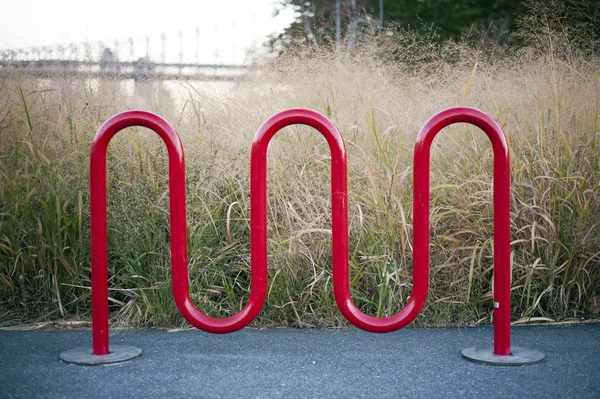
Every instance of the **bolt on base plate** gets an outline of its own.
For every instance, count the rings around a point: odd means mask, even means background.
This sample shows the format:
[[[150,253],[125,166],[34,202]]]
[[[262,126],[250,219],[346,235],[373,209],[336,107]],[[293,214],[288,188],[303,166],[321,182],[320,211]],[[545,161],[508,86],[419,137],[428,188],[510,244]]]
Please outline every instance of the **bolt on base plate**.
[[[89,366],[115,364],[129,361],[142,355],[142,350],[135,347],[123,345],[111,345],[109,354],[103,355],[96,355],[92,353],[92,348],[88,347],[80,347],[65,351],[59,355],[60,360],[66,363],[71,364]]]
[[[540,362],[545,358],[544,354],[538,351],[530,349],[517,347],[511,347],[511,355],[506,356],[502,355],[497,355],[493,353],[493,347],[472,347],[463,350],[461,353],[462,357],[470,361],[491,365],[504,366],[518,366],[535,364]]]

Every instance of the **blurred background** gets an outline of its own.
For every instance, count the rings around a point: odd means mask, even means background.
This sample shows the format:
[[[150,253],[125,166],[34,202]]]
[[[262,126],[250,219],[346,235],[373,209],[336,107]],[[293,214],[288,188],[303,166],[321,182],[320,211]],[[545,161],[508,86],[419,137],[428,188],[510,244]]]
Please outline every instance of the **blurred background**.
[[[452,106],[472,106],[487,112],[503,126],[511,149],[512,323],[589,322],[600,315],[600,3],[593,0],[291,0],[113,1],[1,1],[0,6],[0,327],[28,324],[59,326],[88,325],[90,316],[89,187],[89,149],[96,130],[112,115],[135,108],[158,113],[177,129],[186,150],[190,289],[195,306],[211,316],[229,316],[243,308],[250,288],[249,203],[249,154],[254,134],[268,117],[287,108],[308,107],[329,117],[343,133],[348,153],[351,287],[354,300],[363,311],[379,317],[393,314],[405,305],[412,289],[412,150],[418,130],[433,114]],[[317,132],[304,126],[294,126],[277,135],[269,146],[269,288],[267,302],[254,326],[328,327],[348,325],[335,306],[331,283],[330,175],[328,147]],[[444,129],[433,145],[431,180],[431,282],[427,305],[414,325],[479,325],[493,322],[492,154],[487,138],[473,126],[459,125]],[[159,137],[143,128],[128,128],[111,141],[108,158],[109,283],[111,322],[126,326],[186,326],[172,300],[170,277],[167,153]]]
[[[479,41],[479,47],[484,44],[523,46],[547,29],[556,30],[561,23],[571,42],[586,34],[597,37],[598,3],[593,1],[521,1],[515,0],[451,1],[445,0],[413,1],[391,0],[319,0],[313,1],[283,0],[171,1],[167,6],[164,2],[134,0],[126,2],[111,0],[101,3],[66,0],[52,2],[4,0],[0,17],[0,68],[17,67],[38,73],[64,71],[85,73],[111,72],[134,76],[148,75],[177,78],[207,76],[221,78],[239,75],[245,67],[263,62],[292,46],[307,41],[316,47],[334,43],[338,52],[351,50],[367,37],[377,38],[381,42],[392,42],[408,33],[419,36],[419,40],[441,43],[445,41]],[[536,26],[535,17],[546,18],[546,26]],[[226,70],[239,66],[236,74]],[[214,67],[214,72],[199,67]]]

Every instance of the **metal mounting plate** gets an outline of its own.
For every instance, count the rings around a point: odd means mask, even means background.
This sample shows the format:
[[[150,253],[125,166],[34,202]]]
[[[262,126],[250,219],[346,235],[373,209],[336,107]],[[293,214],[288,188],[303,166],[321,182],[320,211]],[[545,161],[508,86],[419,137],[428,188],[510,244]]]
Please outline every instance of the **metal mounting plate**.
[[[59,356],[60,360],[66,363],[71,364],[88,366],[105,365],[126,362],[141,356],[142,350],[135,347],[123,345],[110,345],[110,353],[105,355],[93,355],[91,347],[79,347],[62,352]]]
[[[505,356],[493,354],[493,347],[472,347],[463,350],[461,353],[462,357],[470,361],[491,365],[504,366],[518,366],[535,364],[540,362],[545,358],[544,354],[538,351],[530,349],[517,347],[511,347],[511,355]]]

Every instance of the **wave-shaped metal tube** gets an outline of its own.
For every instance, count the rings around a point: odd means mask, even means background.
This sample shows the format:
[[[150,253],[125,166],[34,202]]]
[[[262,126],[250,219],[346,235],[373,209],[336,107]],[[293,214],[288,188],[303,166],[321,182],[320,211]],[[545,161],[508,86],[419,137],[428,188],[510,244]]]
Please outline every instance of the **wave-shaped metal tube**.
[[[185,168],[183,148],[176,132],[165,120],[156,115],[142,111],[128,111],[115,116],[102,125],[93,141],[90,162],[92,252],[93,354],[108,354],[107,226],[106,219],[106,153],[109,142],[116,133],[129,126],[144,126],[156,132],[166,144],[169,157],[169,179],[172,273],[173,292],[178,309],[192,325],[207,332],[218,333],[229,333],[243,328],[257,316],[265,301],[267,287],[267,151],[270,140],[282,128],[295,124],[309,125],[319,131],[327,141],[331,155],[332,251],[334,297],[340,310],[351,323],[365,330],[378,333],[391,332],[406,326],[418,316],[426,301],[429,281],[429,179],[430,147],[434,137],[443,127],[460,122],[471,123],[481,128],[491,140],[494,152],[494,262],[495,354],[510,355],[510,172],[508,146],[501,127],[487,114],[471,108],[457,107],[440,112],[429,120],[422,129],[415,144],[413,210],[414,231],[413,240],[413,289],[408,302],[404,308],[392,316],[380,318],[367,315],[358,309],[352,301],[349,282],[348,239],[347,161],[344,140],[335,125],[321,114],[307,109],[292,109],[281,112],[268,119],[259,129],[253,142],[251,154],[251,291],[249,301],[238,314],[222,319],[209,317],[199,311],[192,303],[189,294],[186,224]]]

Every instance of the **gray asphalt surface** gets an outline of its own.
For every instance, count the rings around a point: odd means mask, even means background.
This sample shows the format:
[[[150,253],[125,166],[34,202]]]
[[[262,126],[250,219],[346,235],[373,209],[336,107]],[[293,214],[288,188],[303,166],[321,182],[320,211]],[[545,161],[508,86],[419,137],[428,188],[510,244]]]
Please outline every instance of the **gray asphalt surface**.
[[[112,336],[111,343],[137,346],[144,351],[142,357],[120,365],[89,367],[63,364],[58,358],[58,353],[77,346],[90,346],[91,331],[0,331],[0,397],[29,398],[133,397],[138,398],[219,397],[361,397],[378,398],[401,397],[570,398],[600,398],[600,324],[559,327],[513,327],[512,345],[541,350],[547,357],[541,364],[519,367],[500,367],[471,363],[461,358],[460,351],[466,347],[492,344],[492,327],[421,329],[407,328],[391,334],[377,335],[353,329],[337,330],[245,330],[228,335],[212,335],[197,331],[170,333],[163,330],[126,331]]]

